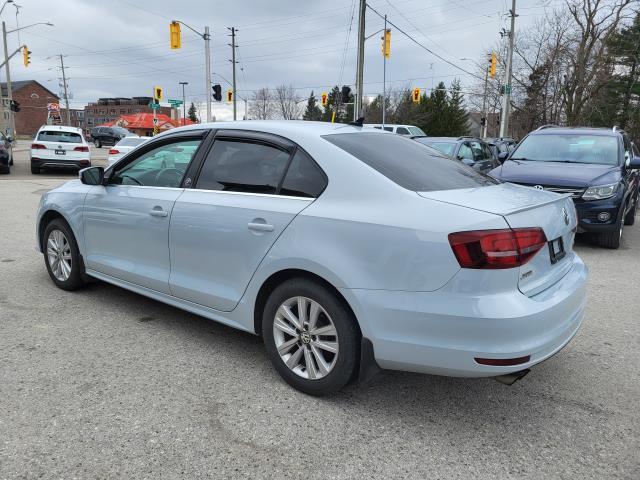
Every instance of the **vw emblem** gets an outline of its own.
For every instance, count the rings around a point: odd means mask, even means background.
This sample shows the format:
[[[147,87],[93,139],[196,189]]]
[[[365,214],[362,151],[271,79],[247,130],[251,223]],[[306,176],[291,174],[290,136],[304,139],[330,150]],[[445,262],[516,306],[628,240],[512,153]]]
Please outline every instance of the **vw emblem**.
[[[300,334],[300,339],[303,344],[309,344],[311,341],[311,335],[306,331],[302,331]]]
[[[565,224],[568,225],[569,225],[570,219],[569,215],[565,207],[563,207],[562,211]]]
[[[544,190],[544,187],[541,185],[535,185],[534,188],[540,190]]]

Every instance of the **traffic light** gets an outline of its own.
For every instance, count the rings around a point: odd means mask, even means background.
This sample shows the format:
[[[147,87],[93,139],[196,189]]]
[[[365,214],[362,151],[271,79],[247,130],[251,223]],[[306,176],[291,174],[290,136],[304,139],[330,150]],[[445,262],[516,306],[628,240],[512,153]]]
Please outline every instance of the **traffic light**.
[[[489,76],[490,78],[494,78],[495,76],[497,64],[497,58],[496,54],[492,52],[491,54],[490,61],[489,72]]]
[[[231,103],[233,100],[233,91],[232,89],[228,89],[226,93],[226,97],[227,103]]]
[[[181,49],[181,36],[180,23],[176,21],[172,21],[170,24],[170,49]]]
[[[486,124],[486,117],[481,117],[480,122],[480,123],[483,128]]]
[[[328,102],[328,95],[326,92],[322,92],[321,95],[321,105],[325,108]]]
[[[154,90],[153,88],[154,94],[154,99],[157,103],[158,102],[163,99],[162,94],[162,88],[158,86],[154,86]]]
[[[341,90],[341,95],[342,103],[349,103],[351,92],[351,88],[347,86],[343,86]]]
[[[29,67],[28,66],[31,62],[30,56],[32,52],[27,49],[26,44],[23,48],[23,62],[25,67]]]
[[[417,87],[412,90],[412,101],[415,103],[419,103],[420,101],[421,92],[419,87]]]
[[[20,110],[20,104],[18,101],[12,100],[10,102],[10,110],[14,112],[19,112]]]
[[[390,56],[390,48],[391,34],[391,30],[387,29],[387,31],[386,29],[382,38],[382,53],[385,58],[389,58]]]
[[[212,87],[214,94],[213,92],[213,96],[214,100],[218,101],[222,101],[221,86],[220,84],[214,84]]]

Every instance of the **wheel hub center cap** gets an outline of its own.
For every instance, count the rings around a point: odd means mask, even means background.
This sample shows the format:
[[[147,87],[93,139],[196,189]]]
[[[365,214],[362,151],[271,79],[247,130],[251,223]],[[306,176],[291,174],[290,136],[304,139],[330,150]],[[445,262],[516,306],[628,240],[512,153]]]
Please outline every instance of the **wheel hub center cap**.
[[[309,344],[311,341],[311,335],[306,331],[302,331],[300,334],[300,339],[303,344]]]

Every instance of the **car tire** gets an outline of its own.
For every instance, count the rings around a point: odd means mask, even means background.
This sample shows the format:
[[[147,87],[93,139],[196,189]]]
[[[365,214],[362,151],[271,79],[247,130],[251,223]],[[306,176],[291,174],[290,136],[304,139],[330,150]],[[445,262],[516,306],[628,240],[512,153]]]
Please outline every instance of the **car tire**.
[[[9,161],[9,166],[13,166],[14,165],[14,161],[12,155]]]
[[[10,169],[9,165],[6,166],[0,165],[0,174],[8,174],[10,173]]]
[[[76,240],[68,224],[62,218],[56,218],[47,224],[42,239],[42,247],[46,268],[51,278],[58,288],[69,291],[76,290],[85,284],[83,278],[84,270]]]
[[[623,231],[623,227],[625,223],[621,217],[616,224],[615,230],[610,231],[598,234],[597,240],[599,245],[605,248],[614,249],[618,249],[620,245]]]
[[[624,219],[624,224],[628,226],[634,225],[635,221],[635,218],[638,207],[638,202],[640,199],[640,194],[637,194],[633,206],[627,214]]]
[[[289,385],[307,394],[318,396],[330,394],[342,389],[353,377],[358,364],[361,335],[356,320],[345,302],[321,283],[305,278],[293,278],[275,288],[268,298],[263,312],[262,325],[262,334],[268,357],[276,370]],[[302,316],[310,322],[305,323],[302,329],[295,329],[295,323],[289,320],[290,316],[284,316],[284,306],[290,307],[289,312],[300,322],[299,309],[302,301],[306,313]],[[317,313],[315,324],[315,329],[311,324],[314,309]],[[322,332],[316,336],[313,332]],[[332,347],[336,353],[331,352]]]
[[[40,174],[40,167],[36,167],[32,165],[31,168],[31,173],[34,174]]]
[[[97,148],[101,148],[102,146],[102,144],[100,140],[99,139],[95,139],[94,142],[94,146]]]

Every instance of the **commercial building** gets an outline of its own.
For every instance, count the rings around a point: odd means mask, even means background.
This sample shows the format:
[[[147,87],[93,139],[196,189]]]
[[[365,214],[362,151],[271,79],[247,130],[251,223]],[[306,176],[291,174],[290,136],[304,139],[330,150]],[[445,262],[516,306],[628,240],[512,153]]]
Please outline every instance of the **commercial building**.
[[[141,113],[153,113],[153,110],[148,106],[154,99],[151,97],[134,97],[130,98],[124,97],[116,97],[114,98],[101,98],[96,102],[89,103],[84,109],[84,128],[87,133],[95,126],[102,125],[116,120],[125,115],[133,115]],[[160,107],[157,113],[165,115],[170,118],[179,118],[177,110],[171,107]]]
[[[14,113],[16,136],[33,136],[41,126],[47,124],[48,112],[47,104],[59,102],[59,97],[35,80],[12,81],[12,96],[14,101],[18,102],[20,111]],[[7,91],[6,82],[1,83],[2,98],[7,97]],[[7,127],[4,124],[2,130],[5,131]]]

